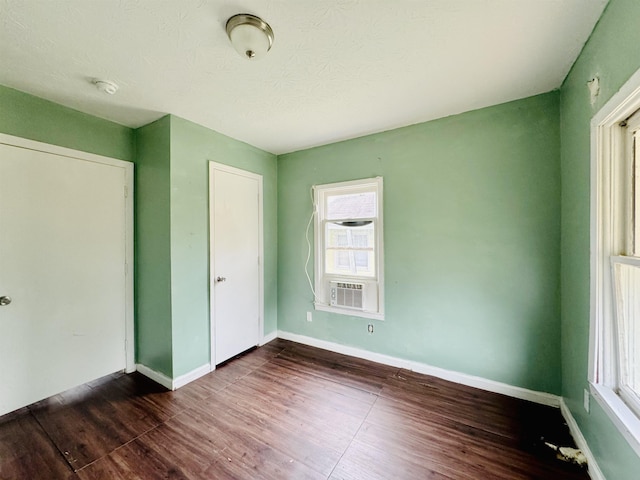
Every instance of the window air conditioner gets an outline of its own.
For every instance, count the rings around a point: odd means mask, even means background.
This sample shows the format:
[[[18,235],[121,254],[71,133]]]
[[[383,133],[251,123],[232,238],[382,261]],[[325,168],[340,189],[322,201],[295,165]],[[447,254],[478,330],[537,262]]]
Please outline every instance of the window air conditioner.
[[[349,283],[345,282],[331,281],[330,284],[330,305],[333,306],[358,310],[364,310],[365,301],[364,294],[364,284],[360,283]]]

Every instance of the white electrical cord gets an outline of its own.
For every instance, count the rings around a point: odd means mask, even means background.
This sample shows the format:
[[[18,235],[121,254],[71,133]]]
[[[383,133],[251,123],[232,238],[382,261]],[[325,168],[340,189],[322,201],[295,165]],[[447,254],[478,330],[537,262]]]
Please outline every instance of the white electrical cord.
[[[307,257],[305,263],[305,272],[310,288],[310,289],[314,296],[314,300],[317,301],[318,299],[311,279],[308,270],[308,265],[311,255],[311,244],[309,238],[309,230],[312,222],[316,213],[316,207],[313,194],[313,186],[310,190],[311,201],[312,207],[312,212],[309,219],[306,229],[305,237],[307,244],[308,248]]]

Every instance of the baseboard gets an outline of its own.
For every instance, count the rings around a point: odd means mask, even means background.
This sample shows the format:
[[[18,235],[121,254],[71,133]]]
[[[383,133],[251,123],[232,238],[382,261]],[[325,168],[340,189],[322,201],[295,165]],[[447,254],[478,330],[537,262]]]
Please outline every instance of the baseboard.
[[[335,352],[395,367],[402,368],[433,376],[460,384],[533,402],[555,407],[560,407],[560,396],[548,393],[535,391],[467,374],[444,369],[426,364],[390,356],[315,338],[284,331],[278,331],[278,337],[284,339]]]
[[[418,373],[430,375],[456,383],[524,400],[557,408],[560,404],[560,397],[556,395],[544,392],[536,391],[480,377],[440,368],[417,362],[408,362],[410,369]]]
[[[278,331],[274,331],[266,335],[264,335],[262,339],[258,345],[262,346],[278,338]]]
[[[143,375],[158,383],[168,389],[173,391],[172,379],[162,373],[156,371],[142,364],[136,364],[136,370]]]
[[[567,424],[571,434],[577,446],[587,458],[589,475],[592,480],[606,480],[596,461],[594,456],[589,447],[577,423],[570,410],[567,406],[563,398],[560,398],[560,410]]]
[[[142,364],[137,364],[136,367],[137,371],[159,384],[170,390],[175,390],[211,372],[211,365],[208,363],[174,379],[173,379]]]
[[[173,379],[173,390],[177,389],[211,372],[211,366],[209,362],[185,374]]]
[[[383,364],[400,368],[408,368],[408,361],[398,358],[361,349],[302,335],[284,331],[278,331],[278,338],[295,342],[323,349],[342,354],[364,359]]]

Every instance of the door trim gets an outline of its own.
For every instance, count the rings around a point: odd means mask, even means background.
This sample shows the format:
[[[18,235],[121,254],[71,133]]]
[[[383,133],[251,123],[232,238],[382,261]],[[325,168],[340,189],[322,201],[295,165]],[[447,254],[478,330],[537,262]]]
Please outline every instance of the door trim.
[[[134,230],[133,223],[134,207],[133,203],[134,193],[134,167],[132,162],[125,161],[90,153],[58,146],[0,133],[0,144],[57,155],[74,159],[113,166],[123,168],[125,176],[125,296],[125,372],[130,373],[136,371],[135,358],[134,321],[134,298],[133,294],[134,272],[134,260],[133,256],[134,248]]]
[[[258,228],[259,232],[258,245],[258,266],[259,304],[258,341],[261,342],[264,336],[264,240],[263,217],[263,176],[258,174],[209,160],[209,285],[210,347],[210,365],[211,371],[215,370],[215,341],[214,336],[215,328],[214,307],[214,283],[212,276],[215,271],[214,264],[214,223],[211,218],[214,207],[215,198],[213,189],[215,170],[234,174],[257,180],[258,186]]]

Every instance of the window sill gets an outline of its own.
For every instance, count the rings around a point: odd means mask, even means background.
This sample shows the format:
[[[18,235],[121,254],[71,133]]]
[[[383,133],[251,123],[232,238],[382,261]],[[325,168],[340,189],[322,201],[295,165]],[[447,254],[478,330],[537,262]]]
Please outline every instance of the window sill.
[[[316,302],[314,305],[316,310],[345,315],[364,318],[380,320],[384,320],[384,314],[382,313],[369,312],[357,310],[348,309],[336,307]]]
[[[592,395],[603,409],[635,452],[640,456],[640,419],[635,414],[611,388],[597,384],[590,384],[590,391]]]

